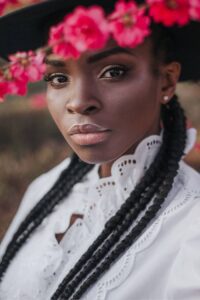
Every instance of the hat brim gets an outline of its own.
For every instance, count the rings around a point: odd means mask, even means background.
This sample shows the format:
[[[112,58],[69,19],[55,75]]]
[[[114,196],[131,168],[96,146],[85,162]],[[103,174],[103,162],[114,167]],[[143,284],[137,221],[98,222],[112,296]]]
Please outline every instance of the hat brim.
[[[31,49],[34,50],[46,44],[48,37],[49,28],[54,24],[58,23],[67,13],[72,11],[76,6],[81,5],[87,6],[91,5],[91,0],[75,0],[71,1],[63,0],[50,0],[38,4],[32,5],[6,15],[0,18],[0,36],[1,40],[0,51],[0,56],[6,59],[8,55],[20,51],[27,51]],[[189,80],[196,81],[200,80],[200,22],[190,22],[190,24],[181,28],[179,27],[172,27],[170,30],[174,37],[178,54],[179,60],[182,66],[182,69],[180,81],[187,81]],[[114,6],[115,0],[95,0],[95,4],[105,7],[107,12],[110,12]],[[143,2],[139,0],[136,2]]]

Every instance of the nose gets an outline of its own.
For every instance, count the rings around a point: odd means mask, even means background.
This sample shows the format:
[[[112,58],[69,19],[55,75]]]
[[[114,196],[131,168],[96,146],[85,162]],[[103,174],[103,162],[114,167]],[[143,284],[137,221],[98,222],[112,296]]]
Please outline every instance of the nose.
[[[91,83],[81,80],[80,80],[73,86],[73,90],[71,91],[71,95],[68,99],[66,106],[68,113],[73,114],[81,114],[85,115],[94,114],[98,112],[101,108],[101,103],[95,95],[96,92],[97,94],[97,90]]]

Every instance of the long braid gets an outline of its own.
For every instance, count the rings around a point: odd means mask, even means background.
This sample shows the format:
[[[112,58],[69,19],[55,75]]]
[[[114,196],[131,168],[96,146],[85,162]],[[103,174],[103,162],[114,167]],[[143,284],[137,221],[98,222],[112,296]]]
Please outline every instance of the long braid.
[[[174,98],[174,103],[170,104],[173,116],[173,111],[177,111],[174,118],[178,120],[177,123],[175,119],[172,124],[170,120],[169,127],[165,121],[166,125],[165,127],[169,129],[169,138],[174,142],[178,137],[174,138],[176,134],[176,128],[179,133],[180,137],[180,141],[177,142],[178,148],[175,150],[173,150],[173,144],[171,147],[172,159],[168,158],[169,166],[169,170],[171,170],[171,180],[173,183],[173,179],[176,173],[174,170],[178,168],[178,164],[174,164],[174,153],[178,154],[176,158],[178,162],[182,154],[182,149],[184,148],[185,138],[184,134],[185,130],[185,119],[183,114],[178,104]],[[124,233],[132,221],[133,221],[137,214],[138,207],[142,205],[142,210],[147,203],[148,193],[152,196],[152,190],[155,190],[160,184],[163,180],[163,184],[161,185],[160,192],[158,195],[158,199],[164,201],[166,195],[171,188],[171,184],[168,179],[170,172],[165,169],[162,173],[162,177],[159,173],[159,178],[156,184],[154,183],[152,187],[147,189],[146,196],[143,196],[143,200],[134,208],[126,210],[128,212],[123,222],[123,227],[122,225],[119,231],[120,223],[118,223],[118,231],[121,233],[124,229]],[[81,279],[85,278],[89,273],[90,269],[88,267],[89,263],[71,283],[66,286],[65,291],[61,290],[61,284],[57,291],[54,295],[52,299],[58,299],[62,295],[63,299],[69,299],[69,297],[73,292],[78,283],[81,284]],[[90,268],[92,265],[93,269],[95,266],[109,250],[113,244],[113,240],[111,239],[106,241],[98,254],[92,257],[92,260],[90,260]],[[141,231],[144,225],[144,220],[146,220],[146,226],[153,217],[156,212],[160,207],[159,201],[157,200],[151,207],[150,211],[148,210],[146,214],[142,220],[139,227]],[[79,293],[74,295],[75,299],[81,295]],[[173,131],[170,132],[170,127],[173,127]],[[140,233],[135,229],[139,236]],[[85,285],[89,284],[88,280]],[[169,114],[167,119],[170,119]],[[84,258],[87,255],[83,255]],[[181,135],[181,130],[183,131]],[[182,140],[182,145],[180,144]],[[144,201],[145,197],[147,199]],[[141,208],[138,210],[141,211]],[[142,194],[145,195],[145,193]],[[143,226],[140,225],[143,224]]]
[[[64,170],[57,181],[49,191],[40,201],[30,212],[25,219],[21,224],[8,245],[4,255],[3,255],[0,266],[0,281],[2,280],[3,276],[11,261],[22,246],[35,229],[40,225],[44,218],[52,212],[55,206],[63,200],[67,196],[74,185],[82,179],[82,178],[93,166],[80,161],[78,157],[74,155],[68,168]]]

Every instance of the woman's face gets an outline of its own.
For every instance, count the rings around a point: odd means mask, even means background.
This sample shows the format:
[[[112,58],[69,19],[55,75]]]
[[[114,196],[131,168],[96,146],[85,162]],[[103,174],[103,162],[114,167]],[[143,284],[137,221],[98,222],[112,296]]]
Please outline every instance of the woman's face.
[[[101,163],[112,162],[124,154],[133,153],[136,146],[142,139],[149,135],[159,133],[160,115],[160,107],[164,94],[163,90],[164,80],[162,74],[156,76],[153,70],[155,62],[153,58],[151,41],[148,38],[143,44],[133,49],[123,49],[118,47],[116,43],[112,40],[108,42],[105,48],[99,51],[87,52],[81,55],[78,60],[63,60],[53,54],[49,55],[46,61],[48,82],[47,93],[48,108],[59,129],[67,142],[78,156],[84,161],[88,163]]]

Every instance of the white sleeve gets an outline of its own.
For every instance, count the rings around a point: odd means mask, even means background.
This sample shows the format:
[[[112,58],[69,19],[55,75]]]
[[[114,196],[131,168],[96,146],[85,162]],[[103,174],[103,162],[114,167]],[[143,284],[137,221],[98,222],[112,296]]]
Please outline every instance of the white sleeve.
[[[6,248],[12,237],[21,223],[27,215],[31,210],[48,191],[52,186],[54,183],[58,178],[62,170],[68,166],[71,158],[67,158],[58,165],[46,173],[38,177],[30,184],[23,197],[19,207],[16,214],[13,219],[0,245],[0,260]]]
[[[200,300],[200,214],[199,217],[191,220],[191,225],[189,228],[185,228],[185,236],[177,255],[174,260],[173,266],[170,272],[169,280],[166,289],[166,300]]]

